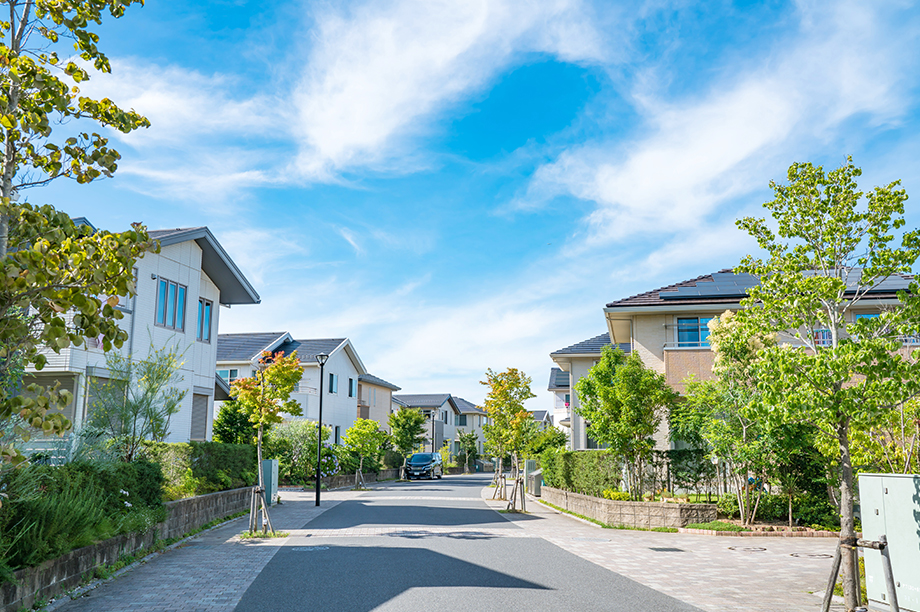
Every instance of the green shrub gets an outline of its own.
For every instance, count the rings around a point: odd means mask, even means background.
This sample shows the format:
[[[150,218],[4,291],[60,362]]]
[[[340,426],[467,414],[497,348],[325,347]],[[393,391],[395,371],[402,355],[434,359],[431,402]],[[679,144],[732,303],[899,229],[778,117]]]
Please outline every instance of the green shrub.
[[[253,485],[257,479],[256,448],[246,444],[226,444],[218,442],[191,442],[189,443],[146,443],[144,456],[161,466],[168,499],[181,499],[176,495],[187,496],[208,493]],[[187,474],[191,469],[191,477]]]
[[[550,449],[541,454],[540,459],[544,480],[548,486],[597,497],[601,497],[605,489],[618,490],[622,481],[621,462],[613,453],[605,450],[569,451],[558,449]]]
[[[618,491],[611,489],[605,489],[603,492],[603,497],[606,499],[620,501],[630,501],[630,496],[628,492]]]
[[[730,531],[734,532],[749,531],[749,530],[739,525],[728,523],[721,521],[713,521],[708,523],[689,524],[686,528],[697,529],[701,529],[717,531]]]
[[[737,498],[735,494],[723,494],[718,498],[717,507],[719,513],[729,518],[735,518],[741,515],[740,514]]]

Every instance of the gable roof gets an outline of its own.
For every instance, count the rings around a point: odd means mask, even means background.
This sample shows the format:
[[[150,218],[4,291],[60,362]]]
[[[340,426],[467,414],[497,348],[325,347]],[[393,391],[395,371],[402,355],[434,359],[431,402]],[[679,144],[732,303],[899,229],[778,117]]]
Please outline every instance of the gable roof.
[[[611,302],[605,305],[609,312],[621,308],[714,304],[737,304],[748,295],[748,290],[759,283],[759,278],[745,273],[736,273],[730,268],[722,270]],[[881,281],[868,293],[879,298],[897,298],[897,290],[906,290],[913,279],[913,275],[903,274],[894,274]],[[847,277],[848,293],[855,290],[862,272],[858,269],[851,269]]]
[[[168,246],[191,240],[195,241],[202,250],[202,269],[220,290],[220,303],[229,305],[236,304],[257,304],[261,301],[259,295],[206,226],[201,227],[154,230],[148,232],[151,239],[158,240],[161,246]]]
[[[412,408],[417,408],[425,410],[429,410],[443,406],[445,403],[449,403],[455,412],[459,414],[461,410],[454,398],[449,394],[402,394],[392,396],[407,407]]]
[[[331,339],[292,339],[278,346],[275,350],[284,352],[285,356],[295,351],[302,365],[317,366],[316,355],[324,353],[330,356],[340,350],[344,350],[353,364],[359,375],[367,374],[366,368],[348,338],[333,338]]]
[[[577,343],[551,353],[551,356],[576,355],[600,355],[603,347],[611,344],[608,332],[600,335]],[[624,353],[629,353],[632,346],[628,343],[622,343],[617,345]]]
[[[261,355],[263,351],[273,349],[286,340],[292,339],[287,332],[257,332],[253,333],[219,334],[217,345],[217,362],[232,362],[251,361]]]
[[[551,368],[548,390],[552,391],[557,390],[569,390],[569,373],[559,368]]]
[[[457,404],[461,414],[476,414],[487,415],[486,411],[482,409],[470,402],[464,399],[457,397],[453,398]]]
[[[359,382],[364,382],[396,391],[401,390],[401,388],[380,378],[367,373],[365,374],[361,374],[358,378]]]

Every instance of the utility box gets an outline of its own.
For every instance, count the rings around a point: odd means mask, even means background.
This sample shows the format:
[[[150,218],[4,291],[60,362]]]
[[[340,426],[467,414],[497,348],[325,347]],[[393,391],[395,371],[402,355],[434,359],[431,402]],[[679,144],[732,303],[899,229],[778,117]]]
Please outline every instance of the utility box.
[[[531,459],[527,459],[524,463],[524,477],[525,489],[529,490],[530,476],[536,469],[537,464],[536,460]]]
[[[896,474],[859,474],[859,486],[863,539],[878,540],[881,535],[886,535],[899,608],[905,612],[920,612],[920,476]],[[867,592],[870,608],[877,610],[890,610],[880,551],[863,547],[862,551],[865,561]]]
[[[278,486],[279,464],[278,460],[263,460],[262,464],[264,484],[264,496],[266,505],[270,507],[277,498],[278,492]]]

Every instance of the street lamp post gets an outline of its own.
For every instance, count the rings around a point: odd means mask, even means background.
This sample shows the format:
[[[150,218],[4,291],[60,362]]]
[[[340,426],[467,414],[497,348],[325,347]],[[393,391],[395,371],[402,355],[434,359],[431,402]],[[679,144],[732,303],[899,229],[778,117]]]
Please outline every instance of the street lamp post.
[[[431,414],[432,433],[431,437],[432,443],[432,453],[436,452],[435,445],[435,421],[434,419],[435,411],[436,410],[432,409]]]
[[[315,476],[315,506],[320,507],[321,471],[322,433],[322,418],[324,366],[330,355],[323,353],[315,355],[315,358],[320,367],[319,402],[319,409],[317,431],[317,458]]]

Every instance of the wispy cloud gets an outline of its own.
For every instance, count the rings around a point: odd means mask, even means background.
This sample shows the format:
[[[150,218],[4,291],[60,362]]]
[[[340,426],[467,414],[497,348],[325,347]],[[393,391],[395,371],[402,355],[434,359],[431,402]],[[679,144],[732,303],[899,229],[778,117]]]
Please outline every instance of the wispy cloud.
[[[891,24],[880,24],[871,6],[860,3],[836,3],[833,8],[822,4],[820,19],[813,19],[817,7],[801,5],[799,42],[784,45],[766,57],[741,61],[705,93],[674,101],[656,90],[654,79],[638,79],[633,98],[648,127],[643,135],[630,141],[614,140],[575,145],[536,171],[523,201],[531,203],[565,193],[598,203],[596,210],[586,219],[590,238],[581,245],[588,248],[640,233],[688,232],[708,225],[719,208],[741,196],[766,186],[766,178],[788,163],[839,138],[838,130],[843,123],[858,116],[880,125],[897,121],[906,108],[902,75],[907,63],[916,63],[902,54],[903,36],[895,46],[889,39]]]
[[[406,0],[389,3],[364,2],[343,10],[329,10],[317,16],[316,37],[295,102],[299,118],[296,125],[302,148],[296,164],[305,176],[323,178],[354,167],[392,167],[393,158],[410,158],[410,166],[427,163],[411,153],[409,141],[427,129],[430,116],[485,85],[519,53],[531,51],[551,54],[565,61],[600,61],[605,53],[602,38],[593,26],[588,8],[579,0],[504,0],[432,1],[421,3]]]

